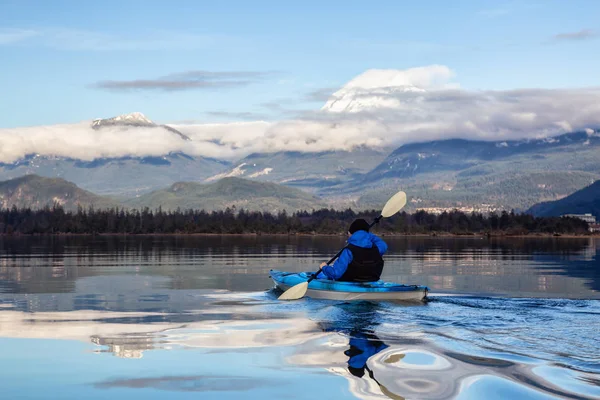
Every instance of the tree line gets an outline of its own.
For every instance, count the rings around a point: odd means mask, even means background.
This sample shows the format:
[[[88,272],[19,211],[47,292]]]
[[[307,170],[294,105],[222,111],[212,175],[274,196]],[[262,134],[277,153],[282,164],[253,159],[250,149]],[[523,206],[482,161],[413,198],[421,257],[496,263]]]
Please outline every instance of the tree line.
[[[67,211],[58,205],[41,209],[20,208],[0,209],[0,235],[29,234],[192,234],[196,233],[231,234],[345,234],[351,222],[356,218],[364,218],[369,222],[378,216],[378,211],[373,210],[358,213],[350,209],[342,210],[324,209],[308,211],[271,213],[230,209],[208,212],[201,210],[181,210],[169,211],[144,209],[136,210],[114,208],[108,209],[80,208],[76,211]],[[481,234],[496,234],[519,235],[536,233],[545,234],[588,234],[587,222],[574,218],[539,217],[511,212],[485,214],[453,211],[434,214],[423,211],[412,213],[401,212],[391,218],[383,219],[375,229],[377,233],[400,234],[454,234],[458,235]]]

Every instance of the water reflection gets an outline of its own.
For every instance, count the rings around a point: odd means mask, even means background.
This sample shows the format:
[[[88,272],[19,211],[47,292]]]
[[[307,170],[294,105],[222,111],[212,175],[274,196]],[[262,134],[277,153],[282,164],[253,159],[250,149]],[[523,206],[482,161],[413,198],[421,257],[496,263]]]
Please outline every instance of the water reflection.
[[[352,375],[360,378],[364,376],[368,359],[377,353],[389,347],[374,333],[381,321],[379,312],[381,308],[380,304],[376,302],[362,301],[332,305],[328,313],[328,320],[319,323],[319,327],[325,332],[336,332],[349,338],[349,348],[343,352],[348,358],[348,370]]]
[[[30,393],[38,385],[49,390],[61,390],[60,379],[52,380],[47,377],[57,368],[66,376],[74,376],[76,365],[93,365],[93,373],[82,373],[87,384],[78,386],[76,396],[63,398],[80,398],[109,390],[153,390],[161,392],[231,394],[255,397],[293,395],[298,398],[424,398],[435,399],[458,398],[503,398],[509,392],[513,398],[597,398],[600,394],[600,350],[594,340],[599,312],[597,302],[568,302],[561,304],[551,300],[524,301],[500,299],[461,298],[415,305],[363,302],[340,303],[325,301],[278,302],[267,293],[242,294],[213,292],[194,295],[194,307],[178,313],[154,313],[84,310],[65,312],[24,312],[13,309],[0,309],[0,344],[4,350],[0,355],[3,374],[26,374],[32,384],[18,393]],[[11,357],[12,353],[29,356],[36,363],[52,363],[52,368],[32,370]],[[535,321],[551,318],[557,336],[548,341],[549,330]],[[532,327],[527,327],[513,316],[528,314]],[[8,394],[17,389],[18,380],[8,380]],[[583,340],[569,347],[575,336]],[[536,345],[530,348],[523,338],[531,340]],[[581,325],[589,325],[587,332],[580,329]],[[577,362],[587,356],[588,363]],[[85,345],[84,351],[74,341]],[[229,386],[223,383],[230,377]]]
[[[319,262],[330,257],[343,243],[343,237],[249,236],[232,237],[220,236],[175,236],[123,237],[117,236],[75,237],[46,237],[0,238],[0,293],[76,293],[82,296],[98,296],[94,285],[105,284],[102,293],[110,293],[113,283],[129,279],[129,284],[149,286],[154,289],[190,290],[207,289],[225,289],[235,291],[250,291],[263,290],[272,286],[267,273],[272,268],[294,271],[314,270]],[[585,298],[600,298],[600,272],[596,266],[600,261],[600,243],[599,239],[527,238],[493,239],[481,238],[409,238],[387,237],[390,247],[383,278],[397,282],[427,285],[436,293],[496,294],[510,296]],[[107,277],[118,277],[108,284]],[[97,306],[103,308],[101,295]]]
[[[350,332],[349,349],[344,352],[345,355],[349,357],[348,362],[348,369],[351,374],[357,377],[363,377],[365,373],[365,369],[367,369],[373,379],[372,371],[368,370],[367,363],[368,359],[377,353],[389,347],[378,337],[375,334],[356,331],[354,332]]]
[[[586,299],[598,298],[599,241],[584,239],[492,239],[386,238],[392,250],[386,260],[386,279],[407,283],[426,284],[434,289],[430,303],[405,305],[385,302],[278,301],[267,274],[270,268],[307,271],[337,251],[344,238],[276,237],[172,237],[78,237],[0,238],[0,382],[5,398],[44,398],[47,393],[59,393],[66,399],[142,396],[146,398],[185,397],[205,396],[222,399],[243,397],[270,398],[357,398],[372,399],[431,398],[487,399],[504,398],[600,398],[600,349],[597,338],[600,327],[600,302]],[[493,293],[497,296],[438,296],[442,292]],[[578,297],[584,300],[549,299],[543,297]],[[513,298],[528,295],[538,298]]]
[[[319,327],[326,332],[335,332],[338,336],[330,338],[329,346],[315,346],[314,354],[291,357],[290,362],[324,367],[333,373],[347,379],[350,391],[358,398],[390,398],[394,399],[415,398],[441,399],[452,398],[487,398],[502,399],[509,392],[516,398],[596,398],[600,393],[600,388],[595,377],[600,369],[600,348],[592,344],[594,335],[591,331],[579,331],[582,343],[592,345],[588,353],[584,350],[575,358],[586,355],[596,363],[586,363],[588,371],[575,368],[572,357],[566,364],[558,359],[555,364],[548,364],[541,356],[546,352],[546,357],[556,358],[549,353],[554,349],[558,355],[567,350],[559,338],[552,343],[538,342],[538,349],[517,345],[519,336],[510,337],[511,326],[500,319],[509,319],[513,311],[512,306],[502,301],[496,305],[503,313],[495,316],[497,335],[519,348],[507,349],[503,345],[493,346],[481,337],[490,314],[481,307],[482,300],[465,298],[457,308],[463,315],[455,317],[458,323],[472,316],[463,307],[474,308],[472,322],[456,324],[452,329],[443,318],[433,319],[433,315],[439,314],[438,304],[411,307],[368,302],[337,304],[328,306],[326,311],[314,316],[319,322]],[[542,339],[546,328],[541,327],[521,333],[533,341]],[[551,307],[542,312],[545,316],[555,315],[556,303],[540,299],[538,307]],[[560,335],[570,335],[566,331],[574,328],[571,322],[552,324],[561,331]],[[587,321],[599,328],[598,322],[581,315],[577,317],[581,322]],[[430,329],[414,328],[414,323],[430,325]],[[526,303],[520,302],[514,312],[521,313]],[[460,343],[464,340],[480,345],[467,347]],[[449,316],[456,311],[446,306],[442,307]],[[524,355],[525,351],[533,352],[531,358]],[[446,335],[453,331],[451,339]],[[418,315],[429,315],[422,319]],[[562,377],[562,381],[554,378],[558,376]],[[520,324],[514,320],[516,328]],[[590,303],[594,309],[598,306]]]
[[[600,241],[593,239],[589,239],[588,244],[583,250],[575,253],[568,252],[557,258],[547,254],[536,254],[533,259],[539,264],[535,267],[544,274],[553,275],[566,276],[585,280],[587,286],[594,291],[600,292],[600,262]]]
[[[97,335],[92,335],[89,340],[96,345],[97,345],[103,348],[97,351],[101,353],[107,352],[122,358],[142,358],[144,351],[155,349],[156,336],[147,333],[138,335],[130,334],[123,336],[105,337]]]
[[[400,261],[410,265],[409,275],[392,275],[392,280],[402,280],[408,283],[417,283],[413,277],[423,277],[420,283],[429,286],[433,292],[452,292],[457,291],[473,294],[499,294],[509,296],[536,296],[543,292],[545,297],[583,298],[587,297],[600,298],[598,291],[600,280],[597,269],[599,240],[591,238],[528,238],[494,238],[490,239],[456,238],[425,239],[409,238],[394,244],[394,249],[403,255],[397,256]]]

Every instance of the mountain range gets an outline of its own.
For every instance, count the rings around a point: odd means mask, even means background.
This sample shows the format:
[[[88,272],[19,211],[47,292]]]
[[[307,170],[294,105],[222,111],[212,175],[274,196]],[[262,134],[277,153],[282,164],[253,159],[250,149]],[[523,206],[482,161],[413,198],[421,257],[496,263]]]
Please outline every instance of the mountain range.
[[[192,156],[182,153],[169,153],[161,156],[105,158],[101,158],[90,161],[82,160],[66,157],[46,156],[34,154],[25,157],[13,163],[0,163],[0,179],[9,179],[31,174],[49,177],[58,177],[71,181],[84,188],[102,195],[125,196],[133,196],[161,188],[178,181],[201,181],[221,171],[230,165],[227,161]]]
[[[600,134],[588,131],[565,134],[556,137],[530,140],[485,142],[454,139],[404,145],[395,150],[380,164],[364,176],[361,182],[363,193],[358,201],[364,203],[380,203],[399,186],[411,195],[411,203],[424,208],[473,207],[524,210],[539,202],[560,199],[590,184],[600,178]],[[353,192],[355,187],[341,188]]]
[[[384,152],[366,149],[349,152],[303,153],[282,152],[269,154],[253,154],[233,164],[232,168],[216,176],[238,176],[256,180],[269,181],[301,188],[324,198],[332,205],[365,208],[377,208],[399,189],[406,191],[410,199],[408,209],[424,208],[433,210],[454,207],[479,210],[512,209],[523,211],[539,202],[560,199],[600,179],[600,135],[596,133],[576,132],[549,138],[513,141],[478,141],[454,139],[402,145],[385,156]]]
[[[263,182],[270,182],[297,188],[320,198],[322,203],[334,207],[377,208],[392,194],[401,189],[409,194],[408,210],[422,208],[430,210],[452,208],[480,210],[506,209],[525,210],[539,202],[557,200],[589,185],[600,178],[600,133],[576,132],[550,138],[514,141],[477,141],[453,139],[403,145],[395,149],[371,149],[363,147],[350,151],[253,153],[235,162],[189,155],[181,152],[168,153],[161,156],[100,158],[89,161],[57,156],[30,155],[12,163],[0,163],[0,179],[8,179],[30,174],[48,177],[60,177],[98,195],[126,198],[146,195],[179,182],[211,183],[227,177],[236,177]],[[123,129],[139,129],[131,126]]]
[[[362,147],[349,151],[330,151],[313,153],[291,152],[292,151],[269,153],[253,153],[234,163],[230,169],[207,179],[209,181],[228,176],[235,176],[262,181],[269,181],[301,188],[305,190],[318,193],[327,197],[327,188],[346,183],[351,183],[360,179],[385,159],[386,155],[384,151]]]
[[[66,181],[60,178],[48,178],[35,175],[28,175],[6,181],[0,182],[0,209],[6,209],[15,206],[19,208],[28,208],[37,209],[56,204],[60,205],[67,210],[74,210],[79,206],[88,207],[92,206],[96,208],[108,208],[117,206],[120,203],[116,200],[108,197],[100,196],[80,188],[71,182]]]
[[[387,134],[397,138],[397,125],[387,125],[379,116],[409,111],[423,119],[417,104],[422,101],[446,102],[461,94],[452,92],[434,98],[418,96],[431,95],[432,76],[445,79],[450,72],[444,67],[438,65],[431,70],[369,70],[353,79],[333,94],[321,109],[322,124],[304,124],[306,130],[299,134],[292,123],[288,128],[264,121],[223,124],[157,124],[139,112],[76,124],[0,131],[3,138],[12,142],[0,144],[0,181],[30,174],[64,179],[87,191],[112,198],[135,199],[152,204],[157,198],[173,204],[192,204],[172,190],[175,183],[190,196],[205,194],[206,187],[228,178],[244,178],[228,182],[246,187],[248,180],[260,183],[271,183],[302,190],[314,202],[337,208],[378,208],[395,192],[402,189],[409,195],[407,210],[424,209],[431,211],[456,208],[466,211],[516,210],[523,211],[538,203],[562,199],[600,179],[600,134],[598,129],[588,129],[558,135],[518,140],[471,140],[467,139],[421,140],[414,136],[401,146],[377,137],[373,142],[362,141],[361,117],[369,116],[386,127]],[[240,199],[230,195],[224,202],[237,205]],[[344,141],[347,126],[354,132],[348,141]],[[529,113],[518,118],[538,118]],[[568,131],[569,123],[557,124]],[[71,152],[64,148],[74,141]]]
[[[178,182],[165,189],[158,190],[124,202],[125,205],[134,208],[148,207],[153,209],[159,206],[165,209],[193,209],[216,210],[231,208],[276,213],[283,211],[294,212],[292,211],[319,209],[327,206],[324,201],[301,190],[268,182],[259,182],[233,177],[226,177],[205,185],[193,182]]]
[[[589,213],[595,216],[598,221],[600,221],[600,179],[594,183],[562,199],[555,201],[536,204],[527,211],[535,216],[561,216],[567,214],[584,214]]]
[[[267,182],[259,182],[238,178],[228,177],[209,184],[200,184],[192,182],[177,182],[167,188],[151,192],[137,197],[127,198],[118,198],[98,195],[82,189],[76,185],[61,178],[48,178],[35,175],[29,175],[0,182],[0,209],[27,207],[37,209],[58,204],[67,210],[75,210],[79,207],[109,208],[116,207],[124,207],[134,209],[141,209],[145,207],[152,209],[175,210],[200,209],[208,211],[219,210],[227,208],[276,213],[283,211],[291,212],[301,210],[321,209],[327,205],[320,199],[298,189]]]

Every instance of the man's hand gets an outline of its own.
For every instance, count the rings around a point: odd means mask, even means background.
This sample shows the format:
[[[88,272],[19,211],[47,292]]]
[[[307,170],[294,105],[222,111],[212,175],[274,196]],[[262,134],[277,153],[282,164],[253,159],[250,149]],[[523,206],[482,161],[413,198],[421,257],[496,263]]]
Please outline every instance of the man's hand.
[[[320,265],[320,268],[324,268],[322,267],[327,266],[327,263],[326,262],[322,262]]]

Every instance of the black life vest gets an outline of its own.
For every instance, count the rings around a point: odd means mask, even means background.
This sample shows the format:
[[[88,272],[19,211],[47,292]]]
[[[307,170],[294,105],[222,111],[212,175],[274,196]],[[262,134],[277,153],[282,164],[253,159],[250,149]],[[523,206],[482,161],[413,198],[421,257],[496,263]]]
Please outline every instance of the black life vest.
[[[352,252],[353,258],[346,271],[337,281],[364,282],[371,282],[379,280],[384,266],[384,261],[379,252],[379,249],[374,245],[370,248],[364,248],[349,244],[345,247]]]

